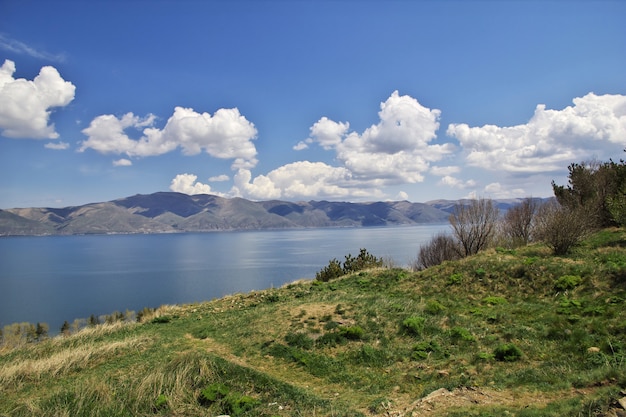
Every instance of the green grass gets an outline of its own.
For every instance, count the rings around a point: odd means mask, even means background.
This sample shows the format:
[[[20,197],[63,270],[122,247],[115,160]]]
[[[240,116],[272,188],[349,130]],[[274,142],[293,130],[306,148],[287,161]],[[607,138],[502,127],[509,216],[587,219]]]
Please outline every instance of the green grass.
[[[12,347],[8,337],[0,350],[0,416],[213,416],[223,414],[235,416],[333,416],[416,415],[483,416],[591,416],[607,411],[626,384],[626,231],[612,228],[593,235],[566,257],[554,257],[540,244],[512,250],[488,250],[478,255],[417,272],[400,269],[370,269],[330,281],[302,281],[277,288],[185,306],[165,306],[142,315],[142,323],[101,324],[71,335]],[[443,387],[449,393],[427,400],[419,400]]]

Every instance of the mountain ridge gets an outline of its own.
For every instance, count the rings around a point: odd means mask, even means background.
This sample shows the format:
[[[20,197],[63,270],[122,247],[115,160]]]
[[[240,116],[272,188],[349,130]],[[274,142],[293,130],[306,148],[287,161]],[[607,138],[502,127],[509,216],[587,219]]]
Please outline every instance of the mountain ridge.
[[[407,201],[382,201],[361,203],[321,201],[295,202],[277,200],[253,201],[237,197],[228,198],[207,194],[190,195],[173,192],[158,192],[150,194],[139,194],[110,201],[58,208],[17,208],[0,210],[0,236],[103,234],[132,234],[196,232],[299,228],[392,226],[443,222],[447,221],[455,200],[437,200],[425,203],[414,203]],[[497,200],[500,208],[505,210],[521,201],[521,199]]]

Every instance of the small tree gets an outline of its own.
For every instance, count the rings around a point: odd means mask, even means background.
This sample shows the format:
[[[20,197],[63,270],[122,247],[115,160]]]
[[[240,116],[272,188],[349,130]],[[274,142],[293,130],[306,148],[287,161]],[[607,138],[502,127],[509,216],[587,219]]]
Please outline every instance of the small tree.
[[[70,333],[70,325],[68,321],[64,321],[60,329],[61,334],[65,335],[63,336],[68,336]]]
[[[35,332],[36,336],[36,340],[39,341],[46,339],[48,335],[49,326],[45,323],[39,323],[39,321],[36,325],[36,329]]]
[[[436,235],[425,245],[420,246],[417,259],[413,266],[413,270],[420,270],[435,266],[449,260],[455,260],[460,258],[459,251],[459,246],[453,237],[445,233],[440,233]]]
[[[462,203],[455,205],[454,211],[449,219],[455,236],[459,243],[462,256],[468,256],[473,255],[486,248],[490,244],[495,232],[499,215],[499,211],[491,199],[481,199],[472,200],[468,205]]]
[[[358,256],[354,257],[350,254],[346,255],[343,267],[344,274],[348,274],[354,272],[360,271],[366,269],[373,268],[382,267],[383,263],[382,257],[381,259],[369,253],[365,248],[361,248]]]
[[[507,211],[502,222],[502,232],[505,238],[514,246],[520,246],[527,245],[532,239],[534,231],[535,221],[535,216],[539,206],[539,202],[535,199],[529,197],[525,199],[519,204],[513,207]]]
[[[580,242],[583,238],[593,227],[594,221],[582,207],[572,209],[561,205],[553,201],[542,205],[539,210],[537,217],[537,232],[538,238],[551,248],[555,255],[564,255],[568,253],[573,246]]]

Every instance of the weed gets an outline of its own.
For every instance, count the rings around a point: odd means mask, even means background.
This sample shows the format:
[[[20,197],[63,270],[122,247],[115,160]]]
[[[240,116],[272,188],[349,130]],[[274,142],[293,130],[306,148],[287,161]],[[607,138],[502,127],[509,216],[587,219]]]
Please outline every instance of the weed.
[[[450,330],[450,337],[452,341],[457,343],[460,342],[475,342],[475,337],[466,329],[458,326],[454,327]]]
[[[555,290],[560,291],[572,290],[582,283],[582,279],[579,275],[564,275],[559,278],[555,281],[554,286]]]
[[[507,304],[507,300],[505,298],[497,296],[489,296],[482,299],[483,303],[490,305],[494,305]]]
[[[418,316],[412,316],[405,319],[402,323],[402,329],[408,334],[416,336],[420,336],[423,332],[426,319],[422,317]]]
[[[427,303],[425,309],[424,307],[424,312],[431,315],[436,315],[446,310],[446,307],[442,304],[440,303],[436,300],[432,300],[428,302]]]

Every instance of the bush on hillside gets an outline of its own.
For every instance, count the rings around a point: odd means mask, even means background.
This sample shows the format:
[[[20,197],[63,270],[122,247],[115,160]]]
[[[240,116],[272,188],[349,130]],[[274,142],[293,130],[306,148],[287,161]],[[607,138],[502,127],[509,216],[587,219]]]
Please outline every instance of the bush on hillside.
[[[458,242],[462,256],[471,256],[489,247],[493,239],[495,234],[499,216],[499,211],[497,207],[491,199],[480,198],[472,200],[468,203],[462,203],[455,205],[454,211],[449,219],[455,237]]]
[[[570,208],[563,206],[556,202],[550,202],[542,205],[539,209],[537,217],[537,237],[551,249],[555,255],[565,255],[587,235],[594,228],[595,220],[582,208]]]
[[[444,233],[439,233],[432,238],[427,244],[420,246],[417,259],[412,265],[412,269],[417,271],[441,264],[445,261],[460,259],[460,251],[459,246],[453,237]]]
[[[335,258],[332,259],[326,267],[316,273],[316,280],[324,282],[327,282],[338,277],[366,269],[375,268],[379,268],[383,266],[383,259],[370,254],[367,250],[362,248],[358,256],[354,257],[350,254],[346,255],[343,265],[340,261]]]

